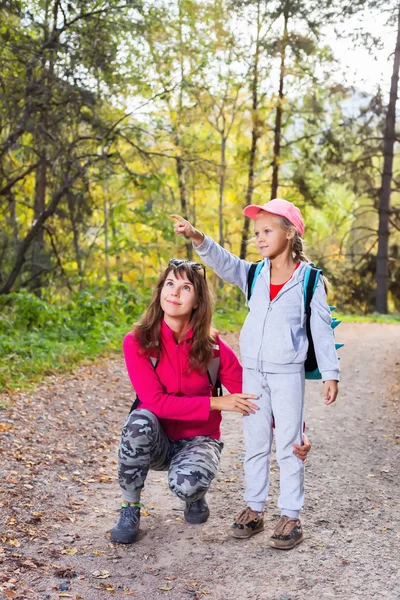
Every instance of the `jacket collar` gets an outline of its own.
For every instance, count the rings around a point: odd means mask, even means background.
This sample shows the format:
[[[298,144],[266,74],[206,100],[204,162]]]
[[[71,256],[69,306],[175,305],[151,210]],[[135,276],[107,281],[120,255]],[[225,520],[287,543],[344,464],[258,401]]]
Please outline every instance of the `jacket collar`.
[[[307,263],[302,261],[301,260],[299,267],[294,271],[291,279],[295,282],[300,282],[304,280],[305,271]],[[265,258],[264,261],[264,267],[262,271],[267,279],[267,280],[269,284],[270,278],[270,262],[269,258]]]
[[[163,339],[167,342],[176,344],[177,343],[174,336],[174,332],[166,323],[164,319],[163,319],[161,323],[161,335]],[[193,329],[191,328],[190,327],[186,334],[184,339],[183,342],[187,342],[191,339],[193,338]]]

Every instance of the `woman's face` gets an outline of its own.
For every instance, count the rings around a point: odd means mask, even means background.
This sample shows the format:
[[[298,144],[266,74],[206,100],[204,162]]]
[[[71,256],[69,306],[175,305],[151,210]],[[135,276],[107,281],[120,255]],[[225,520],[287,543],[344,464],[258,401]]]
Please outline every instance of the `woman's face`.
[[[197,296],[193,284],[185,278],[177,277],[172,269],[168,274],[161,291],[160,300],[161,307],[165,315],[174,318],[186,318],[191,316],[193,309],[197,308]]]

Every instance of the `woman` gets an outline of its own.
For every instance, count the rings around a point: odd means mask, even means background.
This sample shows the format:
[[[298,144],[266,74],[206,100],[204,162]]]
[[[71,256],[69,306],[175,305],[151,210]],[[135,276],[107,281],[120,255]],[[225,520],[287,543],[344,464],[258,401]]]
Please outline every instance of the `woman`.
[[[149,468],[156,470],[167,470],[170,490],[186,503],[184,518],[190,524],[202,524],[210,517],[205,495],[218,470],[222,445],[220,438],[221,411],[231,411],[246,415],[257,412],[256,395],[242,393],[242,369],[233,351],[212,328],[212,304],[204,266],[196,262],[172,259],[159,280],[149,307],[132,332],[125,337],[123,347],[128,373],[137,395],[137,399],[123,428],[119,452],[119,480],[122,493],[122,505],[118,522],[111,532],[111,540],[115,543],[133,543],[137,537],[140,521],[140,497]],[[216,369],[219,381],[231,394],[222,397],[218,395],[216,382],[211,375]],[[295,447],[296,454],[304,460],[311,446],[305,438],[306,445]]]

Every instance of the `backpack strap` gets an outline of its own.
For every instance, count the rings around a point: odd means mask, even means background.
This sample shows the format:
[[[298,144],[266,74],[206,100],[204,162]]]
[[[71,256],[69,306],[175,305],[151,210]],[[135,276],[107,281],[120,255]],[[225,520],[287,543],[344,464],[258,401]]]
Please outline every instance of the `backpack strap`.
[[[210,361],[208,365],[207,371],[207,375],[210,383],[216,391],[218,396],[222,396],[222,386],[218,376],[220,367],[220,358],[219,354],[213,357]],[[219,346],[215,344],[214,348],[219,351]]]
[[[312,374],[319,373],[318,368],[313,340],[311,332],[311,303],[314,292],[318,283],[319,276],[322,275],[322,271],[315,267],[314,263],[309,263],[306,265],[303,286],[304,302],[306,317],[306,331],[309,345],[305,364],[305,368],[306,378],[320,378],[320,374],[314,377]]]
[[[264,266],[264,259],[255,263],[252,263],[249,270],[247,280],[247,301],[249,301],[253,292],[254,286],[258,276]]]
[[[323,273],[320,269],[316,268],[313,263],[308,263],[306,266],[303,286],[304,302],[305,310],[308,317],[311,313],[311,304],[312,298],[318,283],[319,276]]]

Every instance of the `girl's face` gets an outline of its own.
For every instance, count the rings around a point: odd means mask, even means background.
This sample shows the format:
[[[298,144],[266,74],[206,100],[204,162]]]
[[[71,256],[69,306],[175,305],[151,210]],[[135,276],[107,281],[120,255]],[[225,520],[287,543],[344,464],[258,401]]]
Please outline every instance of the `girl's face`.
[[[255,220],[254,229],[256,240],[256,246],[260,253],[263,257],[274,258],[285,252],[291,245],[291,241],[294,235],[294,232],[286,232],[281,226],[279,222],[279,218],[272,214],[265,211],[260,211]]]
[[[161,291],[160,300],[161,307],[165,316],[173,318],[179,318],[186,319],[191,316],[192,312],[197,306],[197,296],[193,284],[185,278],[176,277],[173,269],[168,274]]]

